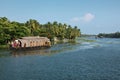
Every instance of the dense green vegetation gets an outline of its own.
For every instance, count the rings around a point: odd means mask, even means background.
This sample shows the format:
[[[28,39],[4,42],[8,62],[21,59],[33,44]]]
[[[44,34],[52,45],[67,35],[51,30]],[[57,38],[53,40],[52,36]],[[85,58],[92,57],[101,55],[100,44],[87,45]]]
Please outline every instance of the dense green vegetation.
[[[110,34],[102,33],[98,34],[98,37],[102,37],[111,38],[120,38],[120,32],[117,32],[113,33],[108,33]]]
[[[27,21],[24,23],[17,22],[15,21],[11,21],[9,20],[5,17],[0,17],[0,45],[5,44],[10,41],[16,38],[18,38],[26,36],[42,36],[47,37],[51,40],[55,37],[59,38],[60,39],[75,39],[76,37],[81,35],[80,31],[81,30],[76,27],[78,26],[73,27],[70,25],[60,23],[56,22],[56,21],[52,23],[50,22],[49,22],[45,24],[40,24],[37,20],[31,19]]]

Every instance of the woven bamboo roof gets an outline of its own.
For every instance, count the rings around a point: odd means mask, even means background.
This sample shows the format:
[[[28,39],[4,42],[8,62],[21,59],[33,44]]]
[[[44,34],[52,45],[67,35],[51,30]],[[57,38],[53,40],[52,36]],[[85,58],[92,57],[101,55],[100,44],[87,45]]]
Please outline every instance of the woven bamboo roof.
[[[50,40],[46,37],[42,37],[36,36],[30,36],[28,37],[23,37],[20,39],[26,39],[24,40],[28,39],[26,40],[30,39],[28,40],[37,39],[41,39]]]

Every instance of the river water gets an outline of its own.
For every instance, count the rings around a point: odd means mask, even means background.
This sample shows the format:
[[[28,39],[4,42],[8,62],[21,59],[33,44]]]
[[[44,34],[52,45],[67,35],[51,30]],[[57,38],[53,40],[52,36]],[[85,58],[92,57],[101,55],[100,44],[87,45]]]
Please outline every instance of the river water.
[[[108,39],[110,38],[95,39],[92,37],[88,37],[84,38],[79,38],[75,41],[77,42],[67,43],[67,42],[55,44],[51,48],[47,49],[37,50],[32,51],[28,51],[12,52],[8,50],[0,50],[0,80],[120,80],[120,39]]]

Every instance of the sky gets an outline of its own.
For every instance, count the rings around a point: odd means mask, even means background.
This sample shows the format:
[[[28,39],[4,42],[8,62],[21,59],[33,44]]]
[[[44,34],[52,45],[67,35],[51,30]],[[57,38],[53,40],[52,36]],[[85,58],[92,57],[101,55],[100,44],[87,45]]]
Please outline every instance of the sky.
[[[0,17],[6,17],[11,21],[25,22],[29,20],[30,19],[34,19],[38,21],[39,21],[40,24],[44,24],[48,22],[52,22],[56,21],[64,24],[65,23],[74,27],[75,26],[76,26],[80,29],[83,34],[91,34],[106,33],[110,33],[120,31],[120,0],[0,0]]]

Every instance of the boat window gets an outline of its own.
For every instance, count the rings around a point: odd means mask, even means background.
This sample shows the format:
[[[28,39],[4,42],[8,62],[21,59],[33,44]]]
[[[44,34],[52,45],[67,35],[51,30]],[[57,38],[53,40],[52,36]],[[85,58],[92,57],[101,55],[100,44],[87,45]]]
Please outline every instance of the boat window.
[[[30,43],[30,46],[32,46],[32,40]]]
[[[26,43],[24,43],[24,47],[26,47]]]
[[[45,44],[48,44],[48,42],[45,42]]]

